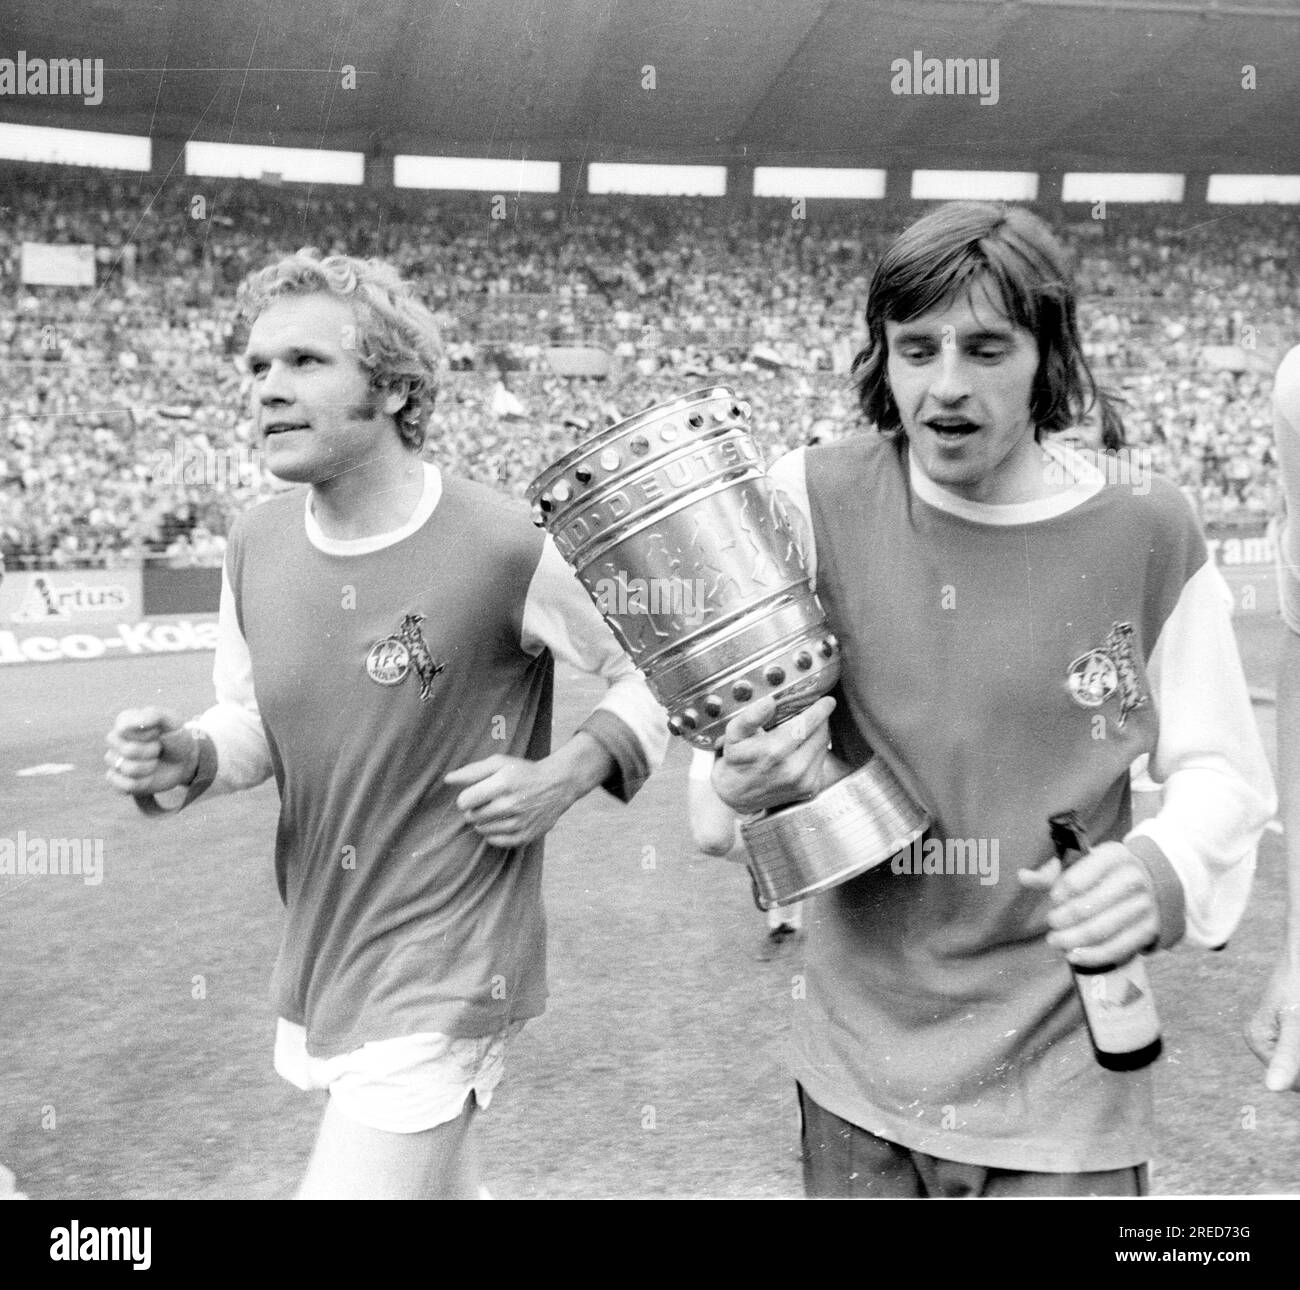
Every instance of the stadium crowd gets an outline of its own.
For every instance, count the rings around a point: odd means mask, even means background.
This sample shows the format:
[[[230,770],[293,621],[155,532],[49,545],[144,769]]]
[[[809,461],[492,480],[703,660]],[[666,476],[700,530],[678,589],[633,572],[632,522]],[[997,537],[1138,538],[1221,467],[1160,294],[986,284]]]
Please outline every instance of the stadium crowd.
[[[427,451],[447,468],[518,493],[542,467],[609,420],[715,380],[735,386],[755,407],[754,429],[769,456],[811,438],[837,436],[861,422],[847,368],[860,342],[868,277],[878,254],[919,209],[914,204],[824,208],[768,199],[743,216],[719,211],[705,200],[586,198],[580,206],[404,193],[354,193],[226,181],[177,180],[156,193],[146,181],[94,172],[15,167],[0,228],[0,367],[5,374],[0,451],[0,550],[10,566],[95,562],[149,553],[195,562],[218,561],[232,515],[277,484],[258,467],[234,311],[234,289],[247,271],[302,245],[390,259],[419,283],[443,330],[448,370],[433,416]],[[1100,382],[1122,395],[1130,445],[1150,450],[1152,468],[1178,481],[1207,522],[1258,518],[1272,509],[1276,484],[1268,394],[1275,357],[1299,336],[1300,217],[1285,208],[1237,208],[1208,223],[1176,207],[1110,206],[1099,220],[1084,208],[1045,212],[1075,254],[1083,293],[1085,345]],[[24,286],[19,255],[24,241],[94,244],[98,282],[94,290]],[[611,357],[605,379],[556,376],[548,351],[572,345],[599,347]]]

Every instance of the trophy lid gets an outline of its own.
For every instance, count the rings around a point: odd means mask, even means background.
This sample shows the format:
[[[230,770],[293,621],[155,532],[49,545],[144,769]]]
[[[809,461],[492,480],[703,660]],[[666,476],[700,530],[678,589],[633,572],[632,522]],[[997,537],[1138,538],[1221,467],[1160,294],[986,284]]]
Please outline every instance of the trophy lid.
[[[688,411],[692,406],[720,399],[738,405],[742,402],[729,386],[713,386],[702,388],[668,401],[653,405],[589,437],[539,474],[527,488],[526,498],[532,505],[561,478],[585,458],[597,455],[610,446],[646,427]]]

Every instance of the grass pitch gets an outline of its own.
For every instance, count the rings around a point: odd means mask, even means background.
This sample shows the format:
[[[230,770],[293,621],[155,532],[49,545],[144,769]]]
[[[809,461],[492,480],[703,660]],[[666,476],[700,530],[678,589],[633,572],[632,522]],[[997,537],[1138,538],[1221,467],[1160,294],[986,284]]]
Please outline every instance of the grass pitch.
[[[278,1197],[291,1194],[305,1165],[323,1102],[282,1082],[270,1065],[274,1020],[266,990],[281,918],[271,865],[275,788],[200,804],[174,819],[146,820],[102,783],[102,736],[119,708],[160,701],[188,715],[209,703],[211,655],[163,655],[9,668],[0,673],[0,826],[6,834],[103,839],[104,881],[89,886],[76,876],[0,879],[0,1010],[6,1042],[0,1068],[0,1156],[33,1198]],[[685,814],[686,749],[681,744],[630,808],[596,796],[576,806],[548,841],[546,895],[550,929],[550,1009],[514,1041],[504,1082],[483,1121],[485,1178],[499,1197],[793,1197],[801,1194],[793,1088],[780,1063],[803,940],[770,946],[741,867],[693,854]],[[1253,902],[1232,945],[1221,954],[1182,950],[1152,963],[1167,1048],[1156,1079],[1161,1145],[1152,1170],[1155,1194],[1300,1193],[1300,1096],[1270,1094],[1240,1032],[1261,991],[1281,934],[1285,890],[1279,837],[1266,835]],[[1241,646],[1253,689],[1271,691],[1279,634],[1271,618],[1241,620]],[[572,729],[598,692],[584,679],[561,674],[556,738]],[[66,773],[20,776],[16,772],[42,763],[71,764]],[[1272,707],[1255,708],[1271,751]]]

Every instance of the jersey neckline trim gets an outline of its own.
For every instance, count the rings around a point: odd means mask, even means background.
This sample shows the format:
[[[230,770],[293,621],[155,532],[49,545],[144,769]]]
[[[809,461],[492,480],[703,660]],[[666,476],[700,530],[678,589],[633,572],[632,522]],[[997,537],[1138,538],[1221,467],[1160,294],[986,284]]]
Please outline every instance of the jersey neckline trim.
[[[1078,507],[1101,491],[1106,481],[1102,472],[1084,456],[1072,448],[1048,441],[1042,444],[1045,453],[1062,472],[1063,478],[1075,481],[1067,488],[1047,497],[1019,503],[982,503],[960,497],[932,481],[921,469],[910,446],[908,452],[908,474],[912,491],[925,503],[945,513],[976,523],[993,526],[1009,526],[1035,523],[1059,517]]]
[[[409,519],[398,529],[357,539],[337,539],[325,535],[314,515],[311,504],[312,494],[308,489],[304,506],[306,535],[312,546],[326,554],[342,556],[358,556],[385,549],[402,541],[416,532],[429,520],[441,499],[442,483],[440,470],[434,463],[424,462],[424,485],[421,497]]]

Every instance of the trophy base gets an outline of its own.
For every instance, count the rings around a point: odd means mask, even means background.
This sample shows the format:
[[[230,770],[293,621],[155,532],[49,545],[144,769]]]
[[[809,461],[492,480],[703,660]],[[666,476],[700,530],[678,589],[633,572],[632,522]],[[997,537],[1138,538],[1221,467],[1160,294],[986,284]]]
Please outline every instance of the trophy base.
[[[920,835],[931,825],[927,812],[917,805],[879,757],[875,758],[808,801],[783,807],[742,823],[741,830],[748,854],[756,904],[763,910],[792,903],[850,880],[890,858]]]

